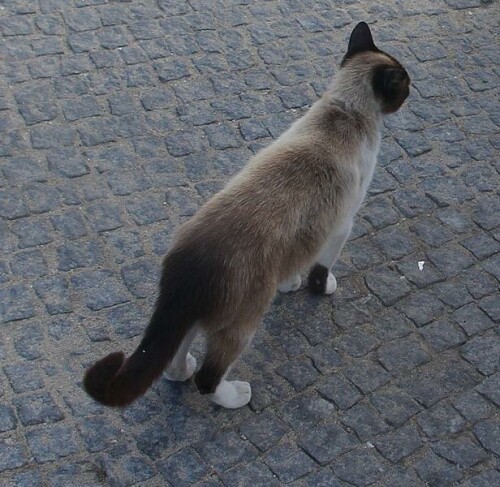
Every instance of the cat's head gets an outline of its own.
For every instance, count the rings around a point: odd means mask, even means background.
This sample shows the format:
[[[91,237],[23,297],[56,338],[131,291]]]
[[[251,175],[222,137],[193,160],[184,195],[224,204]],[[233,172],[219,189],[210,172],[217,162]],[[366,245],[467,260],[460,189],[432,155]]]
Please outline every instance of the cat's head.
[[[341,63],[341,69],[345,69],[364,77],[368,79],[370,85],[383,113],[393,113],[399,109],[409,94],[410,77],[401,64],[395,58],[376,47],[369,26],[364,22],[359,22],[351,33],[348,50]]]

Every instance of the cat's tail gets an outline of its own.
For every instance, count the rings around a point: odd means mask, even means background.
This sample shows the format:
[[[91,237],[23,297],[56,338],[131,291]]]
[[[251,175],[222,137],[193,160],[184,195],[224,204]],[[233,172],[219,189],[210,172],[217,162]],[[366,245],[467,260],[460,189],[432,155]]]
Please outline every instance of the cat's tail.
[[[153,383],[161,374],[175,354],[186,334],[194,323],[188,321],[177,313],[172,316],[171,310],[159,305],[152,317],[143,339],[130,357],[126,359],[123,352],[115,352],[108,355],[98,361],[87,370],[83,382],[86,392],[97,401],[107,406],[120,407],[126,406],[145,393]]]
[[[224,281],[222,270],[225,253],[207,248],[207,238],[199,242],[194,238],[190,238],[188,243],[174,247],[164,260],[159,295],[155,310],[140,344],[130,357],[126,359],[123,352],[112,353],[98,361],[86,371],[83,384],[87,393],[100,403],[117,407],[126,406],[145,393],[171,361],[187,334],[197,322],[211,315],[224,301]]]

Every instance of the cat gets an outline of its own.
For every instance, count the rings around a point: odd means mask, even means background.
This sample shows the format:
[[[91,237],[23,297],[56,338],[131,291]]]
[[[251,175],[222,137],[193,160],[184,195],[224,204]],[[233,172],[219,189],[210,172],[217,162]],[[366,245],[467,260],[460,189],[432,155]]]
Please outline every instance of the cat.
[[[190,345],[199,330],[207,335],[207,351],[202,366],[194,377],[198,390],[223,407],[240,408],[251,400],[250,383],[225,378],[231,366],[248,345],[278,288],[282,293],[297,290],[301,284],[300,272],[313,265],[307,281],[311,292],[331,294],[338,286],[331,270],[350,233],[354,217],[363,201],[372,178],[380,143],[383,116],[398,110],[409,94],[410,78],[398,60],[376,48],[368,24],[361,22],[352,31],[345,56],[331,85],[320,99],[278,139],[259,153],[217,194],[212,198],[187,222],[181,226],[164,261],[156,307],[140,344],[131,356],[125,360],[123,352],[111,353],[91,366],[85,374],[84,387],[94,399],[108,406],[125,406],[143,394],[163,372],[169,380],[185,381],[195,373],[196,360],[189,352]]]

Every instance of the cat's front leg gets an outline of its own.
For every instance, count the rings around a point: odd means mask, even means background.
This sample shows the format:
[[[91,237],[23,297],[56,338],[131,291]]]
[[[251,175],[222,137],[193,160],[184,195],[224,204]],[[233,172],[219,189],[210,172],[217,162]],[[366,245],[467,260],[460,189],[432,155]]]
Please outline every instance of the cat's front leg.
[[[316,263],[311,269],[309,273],[308,280],[308,287],[310,291],[316,294],[332,294],[337,288],[337,282],[335,277],[328,267],[318,263]]]
[[[278,289],[281,293],[286,293],[298,290],[300,288],[302,281],[300,274],[296,274],[279,284]]]
[[[318,256],[315,263],[311,269],[308,278],[308,287],[310,291],[316,294],[332,294],[337,288],[337,281],[331,270],[339,256],[344,245],[350,233],[352,226],[352,222],[349,223],[339,228],[334,229],[325,245]]]

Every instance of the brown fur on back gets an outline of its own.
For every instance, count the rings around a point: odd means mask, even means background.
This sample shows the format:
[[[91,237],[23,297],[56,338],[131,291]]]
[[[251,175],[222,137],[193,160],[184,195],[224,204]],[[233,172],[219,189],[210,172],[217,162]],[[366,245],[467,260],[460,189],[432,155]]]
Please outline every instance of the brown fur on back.
[[[263,279],[275,288],[278,283],[292,273],[308,264],[322,245],[343,202],[344,195],[357,177],[351,169],[334,163],[331,151],[321,146],[313,136],[291,145],[272,147],[255,158],[244,173],[200,210],[198,214],[181,229],[173,250],[195,240],[207,252],[223,253],[225,291],[232,304],[236,304],[241,296],[246,296],[255,281],[261,285]]]

